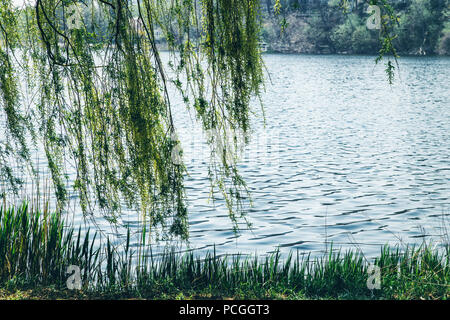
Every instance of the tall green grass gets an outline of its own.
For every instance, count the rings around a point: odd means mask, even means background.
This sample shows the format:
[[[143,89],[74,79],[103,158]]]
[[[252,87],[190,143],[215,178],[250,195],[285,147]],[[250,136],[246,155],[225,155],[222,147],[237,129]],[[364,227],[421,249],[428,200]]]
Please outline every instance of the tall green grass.
[[[15,280],[25,283],[41,284],[58,283],[65,278],[68,265],[77,265],[85,270],[85,280],[94,271],[94,267],[98,264],[99,249],[94,250],[95,235],[92,240],[88,232],[81,242],[81,232],[74,238],[74,228],[65,228],[60,214],[43,212],[29,209],[28,204],[24,203],[20,207],[0,208],[0,282]]]
[[[28,208],[26,203],[17,208],[0,208],[0,286],[19,288],[26,286],[52,286],[66,292],[67,269],[68,265],[78,265],[82,271],[82,291],[90,297],[127,298],[154,298],[205,297],[222,298],[227,297],[253,299],[272,298],[297,299],[301,298],[396,299],[450,299],[450,268],[449,251],[432,249],[429,244],[405,249],[384,247],[373,263],[381,268],[381,290],[369,290],[367,284],[369,263],[362,254],[354,251],[341,252],[331,249],[328,255],[314,259],[294,251],[286,257],[277,252],[264,257],[253,257],[242,255],[220,256],[214,251],[201,257],[192,252],[180,253],[170,249],[161,255],[153,255],[150,245],[132,250],[130,244],[130,231],[123,246],[115,247],[107,238],[103,244],[95,245],[96,233],[91,237],[88,231],[82,240],[80,229],[76,237],[73,228],[65,227],[59,214],[43,214]]]

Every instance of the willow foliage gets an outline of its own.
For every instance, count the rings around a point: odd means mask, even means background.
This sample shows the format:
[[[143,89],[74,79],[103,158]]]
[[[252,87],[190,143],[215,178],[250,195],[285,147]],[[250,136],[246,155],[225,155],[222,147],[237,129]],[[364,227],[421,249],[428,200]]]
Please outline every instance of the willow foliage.
[[[182,93],[187,107],[193,110],[205,130],[216,133],[209,136],[211,151],[210,175],[213,189],[222,191],[232,219],[236,224],[245,193],[245,184],[236,170],[233,144],[249,130],[250,97],[259,95],[263,81],[262,64],[258,40],[260,31],[259,0],[177,0],[169,1],[147,0],[74,1],[38,0],[31,6],[16,10],[10,0],[2,0],[0,7],[0,103],[6,124],[6,133],[0,144],[0,164],[2,177],[14,188],[20,183],[11,168],[18,163],[33,171],[29,147],[42,142],[59,207],[63,209],[67,202],[70,170],[68,163],[74,168],[75,176],[73,187],[78,191],[84,213],[102,212],[109,221],[115,222],[124,203],[140,211],[149,228],[163,230],[165,235],[188,237],[186,199],[183,185],[184,165],[174,160],[173,150],[178,145],[167,86],[173,85]],[[162,30],[172,53],[170,65],[176,76],[175,80],[169,79],[155,42],[155,30]],[[74,8],[82,8],[87,5],[92,9],[92,15],[83,17],[81,27],[73,28]],[[24,80],[32,92],[33,100],[27,107],[19,88]],[[93,41],[100,33],[103,37],[100,41]]]
[[[250,130],[250,98],[259,96],[263,85],[263,66],[259,45],[261,27],[259,0],[85,0],[37,0],[31,5],[16,10],[11,0],[2,0],[0,4],[0,106],[6,130],[0,141],[0,173],[2,181],[8,181],[11,188],[17,190],[21,182],[12,168],[16,166],[35,174],[30,155],[30,148],[43,145],[58,205],[61,210],[67,205],[69,187],[74,187],[79,194],[82,209],[85,214],[100,212],[111,222],[116,221],[124,204],[141,212],[144,224],[169,236],[188,237],[186,198],[183,179],[187,168],[173,156],[178,146],[169,93],[170,86],[179,90],[188,108],[192,110],[208,135],[211,157],[209,173],[213,191],[221,190],[236,228],[239,218],[244,218],[243,204],[248,198],[245,185],[236,168],[236,152]],[[157,31],[162,31],[171,53],[171,79],[160,57],[155,36]],[[75,24],[74,13],[87,6],[92,14],[83,16],[80,24]]]

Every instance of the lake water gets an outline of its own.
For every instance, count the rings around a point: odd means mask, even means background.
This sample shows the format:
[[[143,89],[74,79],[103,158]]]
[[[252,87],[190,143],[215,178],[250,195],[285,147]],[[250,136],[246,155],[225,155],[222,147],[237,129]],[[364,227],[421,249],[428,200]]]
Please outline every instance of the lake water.
[[[250,144],[240,165],[240,170],[252,193],[254,207],[249,210],[247,217],[253,225],[252,229],[243,228],[237,237],[233,231],[226,208],[220,203],[209,203],[209,181],[207,177],[207,163],[201,151],[203,144],[200,128],[186,111],[180,100],[174,107],[174,114],[189,174],[186,180],[190,214],[190,248],[205,251],[215,246],[218,253],[266,253],[279,248],[284,252],[295,250],[316,254],[325,251],[326,242],[333,242],[334,247],[360,249],[368,256],[375,256],[384,244],[418,244],[431,239],[442,245],[444,229],[449,228],[450,188],[450,58],[400,58],[400,76],[390,87],[382,64],[375,66],[374,57],[356,56],[319,56],[266,54],[264,58],[271,80],[267,84],[263,99],[267,123],[265,127],[258,106],[253,117],[253,130]],[[127,212],[122,219],[124,223],[137,230],[138,218],[134,212]],[[81,214],[75,214],[75,225],[82,222]],[[125,235],[113,232],[120,239]],[[106,223],[102,227],[108,231]]]

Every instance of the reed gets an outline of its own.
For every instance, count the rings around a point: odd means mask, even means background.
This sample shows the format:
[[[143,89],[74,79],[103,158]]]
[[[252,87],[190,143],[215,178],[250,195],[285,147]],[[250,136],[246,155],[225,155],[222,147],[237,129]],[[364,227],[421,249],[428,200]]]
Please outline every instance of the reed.
[[[96,232],[92,237],[88,231],[82,240],[80,229],[76,236],[73,228],[65,227],[59,214],[41,214],[37,211],[31,211],[26,203],[16,208],[0,208],[0,287],[11,292],[23,289],[50,286],[63,296],[73,297],[76,293],[66,289],[67,271],[68,265],[78,265],[82,271],[82,292],[86,298],[147,298],[154,299],[191,298],[282,299],[448,299],[450,295],[450,269],[449,250],[438,250],[427,244],[402,250],[398,247],[383,247],[379,255],[372,263],[381,269],[381,290],[369,290],[367,284],[369,263],[362,254],[355,251],[342,251],[331,248],[326,256],[314,258],[294,252],[286,256],[278,252],[262,257],[242,255],[218,256],[215,250],[201,257],[193,252],[179,253],[172,249],[158,255],[153,254],[151,247],[147,245],[134,250],[130,246],[130,231],[122,246],[113,246],[109,239],[95,246]]]
[[[81,242],[81,232],[75,237],[73,228],[65,228],[64,224],[59,213],[42,213],[38,210],[30,210],[27,203],[23,203],[20,207],[0,208],[0,282],[15,280],[25,283],[36,284],[58,284],[65,278],[68,265],[78,265],[85,270],[85,280],[94,271],[93,267],[97,264],[98,260],[99,249],[94,250],[95,235],[92,240],[88,232]]]

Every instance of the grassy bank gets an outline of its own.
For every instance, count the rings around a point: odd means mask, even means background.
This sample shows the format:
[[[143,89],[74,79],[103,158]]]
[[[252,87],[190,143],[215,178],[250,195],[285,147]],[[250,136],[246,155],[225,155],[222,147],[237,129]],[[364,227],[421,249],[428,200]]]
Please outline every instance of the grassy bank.
[[[122,246],[115,249],[107,239],[98,247],[94,246],[94,240],[97,236],[88,233],[83,239],[70,228],[66,228],[58,214],[40,213],[30,209],[24,204],[18,208],[0,209],[0,299],[199,299],[389,299],[450,299],[450,269],[449,250],[440,253],[429,245],[404,249],[383,247],[373,264],[380,268],[381,289],[368,290],[369,262],[360,253],[348,251],[344,253],[331,250],[329,255],[312,259],[294,252],[288,256],[283,256],[278,253],[262,258],[243,256],[218,256],[213,252],[201,257],[192,252],[181,254],[171,251],[157,257],[153,255],[149,246],[131,250],[130,235]],[[71,274],[66,274],[69,265],[80,266],[82,290],[68,290],[66,281]]]

